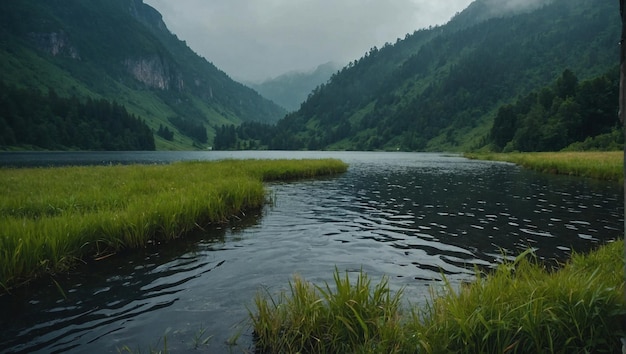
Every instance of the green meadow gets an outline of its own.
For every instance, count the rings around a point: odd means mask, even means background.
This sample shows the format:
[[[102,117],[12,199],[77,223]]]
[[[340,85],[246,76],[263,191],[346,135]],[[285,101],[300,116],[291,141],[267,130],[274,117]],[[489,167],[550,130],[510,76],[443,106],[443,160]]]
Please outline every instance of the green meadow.
[[[624,151],[599,152],[543,152],[521,153],[471,153],[465,154],[466,157],[474,159],[511,162],[526,168],[546,173],[561,174],[607,180],[619,181],[623,179]]]
[[[176,239],[195,229],[200,229],[212,223],[221,223],[246,210],[262,207],[268,198],[262,182],[306,178],[345,172],[348,166],[339,160],[327,159],[323,160],[229,160],[213,162],[181,162],[164,165],[127,165],[47,168],[0,169],[0,286],[6,291],[41,274],[61,272],[82,262],[104,258],[121,250],[143,247],[149,244]]]

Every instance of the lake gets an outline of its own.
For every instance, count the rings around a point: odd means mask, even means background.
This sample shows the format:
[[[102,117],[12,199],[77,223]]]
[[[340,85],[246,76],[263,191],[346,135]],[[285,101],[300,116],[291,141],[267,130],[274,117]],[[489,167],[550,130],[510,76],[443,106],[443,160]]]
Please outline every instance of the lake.
[[[160,163],[182,160],[211,160],[229,158],[340,158],[351,165],[347,173],[334,177],[266,185],[275,202],[228,225],[220,225],[172,243],[129,252],[78,267],[69,274],[46,277],[0,298],[0,352],[116,353],[126,346],[137,353],[163,349],[166,340],[169,352],[251,352],[253,348],[247,308],[254,310],[253,299],[257,291],[275,294],[286,289],[295,273],[317,284],[331,282],[335,268],[355,278],[361,269],[376,281],[386,274],[394,291],[403,288],[406,304],[421,305],[428,299],[430,286],[440,286],[443,276],[456,284],[473,279],[474,267],[491,268],[506,255],[512,257],[531,247],[548,265],[567,259],[572,251],[584,252],[623,236],[623,190],[619,183],[535,173],[507,163],[472,161],[455,155],[408,153],[333,152],[175,152],[87,153],[0,153],[0,166],[51,166],[81,164]]]

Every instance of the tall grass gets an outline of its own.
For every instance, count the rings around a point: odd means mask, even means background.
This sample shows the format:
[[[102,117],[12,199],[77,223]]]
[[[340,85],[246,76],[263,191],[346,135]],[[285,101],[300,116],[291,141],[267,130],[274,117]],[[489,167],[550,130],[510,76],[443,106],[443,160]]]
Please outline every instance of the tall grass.
[[[587,177],[606,180],[619,181],[623,180],[624,153],[621,151],[614,151],[612,152],[544,152],[522,153],[469,153],[464,155],[468,158],[511,162],[527,168],[541,172]]]
[[[621,320],[624,313],[623,292],[623,242],[617,242],[585,256],[576,254],[561,270],[554,272],[547,271],[537,261],[521,256],[511,263],[502,264],[493,274],[479,274],[478,280],[457,290],[447,283],[443,292],[435,292],[429,305],[417,312],[411,326],[423,339],[424,353],[460,352],[519,353],[569,353],[618,352],[620,347]]]
[[[400,350],[404,336],[399,318],[400,292],[391,295],[386,277],[373,287],[367,275],[361,272],[357,277],[356,283],[352,284],[347,273],[344,278],[336,269],[334,276],[334,285],[316,286],[296,276],[289,284],[289,294],[282,292],[277,299],[268,294],[258,293],[255,299],[257,314],[250,313],[254,326],[257,352],[270,353],[346,353],[363,352],[392,353]]]
[[[323,287],[312,285],[296,277],[290,285],[290,294],[282,293],[277,300],[260,292],[255,301],[257,309],[251,316],[256,337],[257,350],[264,352],[293,352],[312,353],[335,352],[368,353],[572,353],[619,352],[621,347],[620,338],[623,333],[621,324],[625,308],[623,300],[623,240],[604,246],[588,255],[576,254],[558,271],[546,269],[528,251],[512,261],[506,261],[489,274],[476,271],[476,281],[458,288],[447,282],[442,288],[432,291],[430,300],[424,306],[415,308],[405,317],[399,305],[401,293],[390,294],[387,281],[383,281],[372,290],[366,274],[360,274],[355,285],[350,285],[348,278],[342,279],[335,273],[335,293],[327,285]]]
[[[0,285],[6,289],[45,272],[58,272],[76,264],[79,260],[102,257],[124,248],[139,248],[153,242],[178,238],[193,229],[212,223],[219,223],[246,209],[259,208],[265,203],[266,196],[263,184],[265,180],[304,178],[343,172],[348,167],[338,160],[229,160],[216,162],[183,162],[166,165],[146,165],[13,169],[0,169]]]

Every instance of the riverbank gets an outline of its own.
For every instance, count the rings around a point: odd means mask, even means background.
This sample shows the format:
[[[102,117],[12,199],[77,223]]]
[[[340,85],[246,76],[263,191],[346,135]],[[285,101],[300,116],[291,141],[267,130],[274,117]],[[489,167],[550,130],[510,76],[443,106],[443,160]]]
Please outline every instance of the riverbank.
[[[128,165],[50,168],[0,169],[0,249],[0,287],[6,291],[37,276],[65,271],[81,262],[103,259],[123,249],[137,248],[182,237],[186,233],[213,223],[221,223],[246,210],[262,207],[267,197],[262,182],[308,178],[345,172],[348,166],[339,160],[320,159],[316,160],[229,160],[213,162],[182,162],[165,165]]]
[[[335,272],[335,284],[318,286],[297,277],[290,283],[289,291],[274,296],[260,292],[255,299],[256,311],[250,313],[258,352],[295,352],[318,353],[334,352],[367,353],[500,353],[514,352],[557,353],[619,352],[621,347],[623,303],[623,241],[619,240],[586,255],[576,254],[558,271],[546,270],[529,252],[502,264],[492,273],[477,272],[475,281],[457,288],[446,282],[441,289],[432,291],[432,297],[425,307],[406,310],[400,306],[402,293],[392,294],[385,278],[373,287],[366,274],[361,273],[355,282]]]
[[[560,174],[585,177],[605,180],[620,181],[624,178],[623,170],[624,162],[624,155],[623,151],[613,151],[609,152],[544,152],[522,153],[467,153],[463,156],[472,159],[511,162],[526,168],[545,173]]]

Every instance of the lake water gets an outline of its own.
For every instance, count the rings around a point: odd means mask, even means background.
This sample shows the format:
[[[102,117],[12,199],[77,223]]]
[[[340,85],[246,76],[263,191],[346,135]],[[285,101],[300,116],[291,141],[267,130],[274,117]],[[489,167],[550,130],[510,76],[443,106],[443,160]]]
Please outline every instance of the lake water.
[[[623,236],[623,192],[620,184],[570,177],[539,174],[504,163],[473,161],[460,157],[439,154],[328,152],[152,152],[148,153],[43,153],[0,154],[0,165],[58,165],[73,164],[158,163],[171,161],[234,158],[304,158],[337,157],[351,164],[348,172],[335,177],[266,185],[277,202],[230,224],[219,226],[176,242],[131,252],[79,267],[71,273],[44,278],[9,295],[0,296],[0,352],[71,352],[75,353],[116,352],[126,346],[135,351],[163,350],[166,339],[169,352],[249,352],[253,350],[251,329],[248,322],[248,308],[253,309],[253,297],[259,291],[274,294],[288,288],[288,283],[296,273],[317,284],[332,281],[333,271],[350,272],[355,279],[361,268],[376,282],[386,274],[394,291],[404,287],[404,299],[417,306],[428,299],[429,286],[441,286],[442,274],[455,283],[473,279],[473,266],[490,267],[502,259],[503,252],[514,255],[532,246],[546,262],[566,259],[573,250],[583,252]]]

